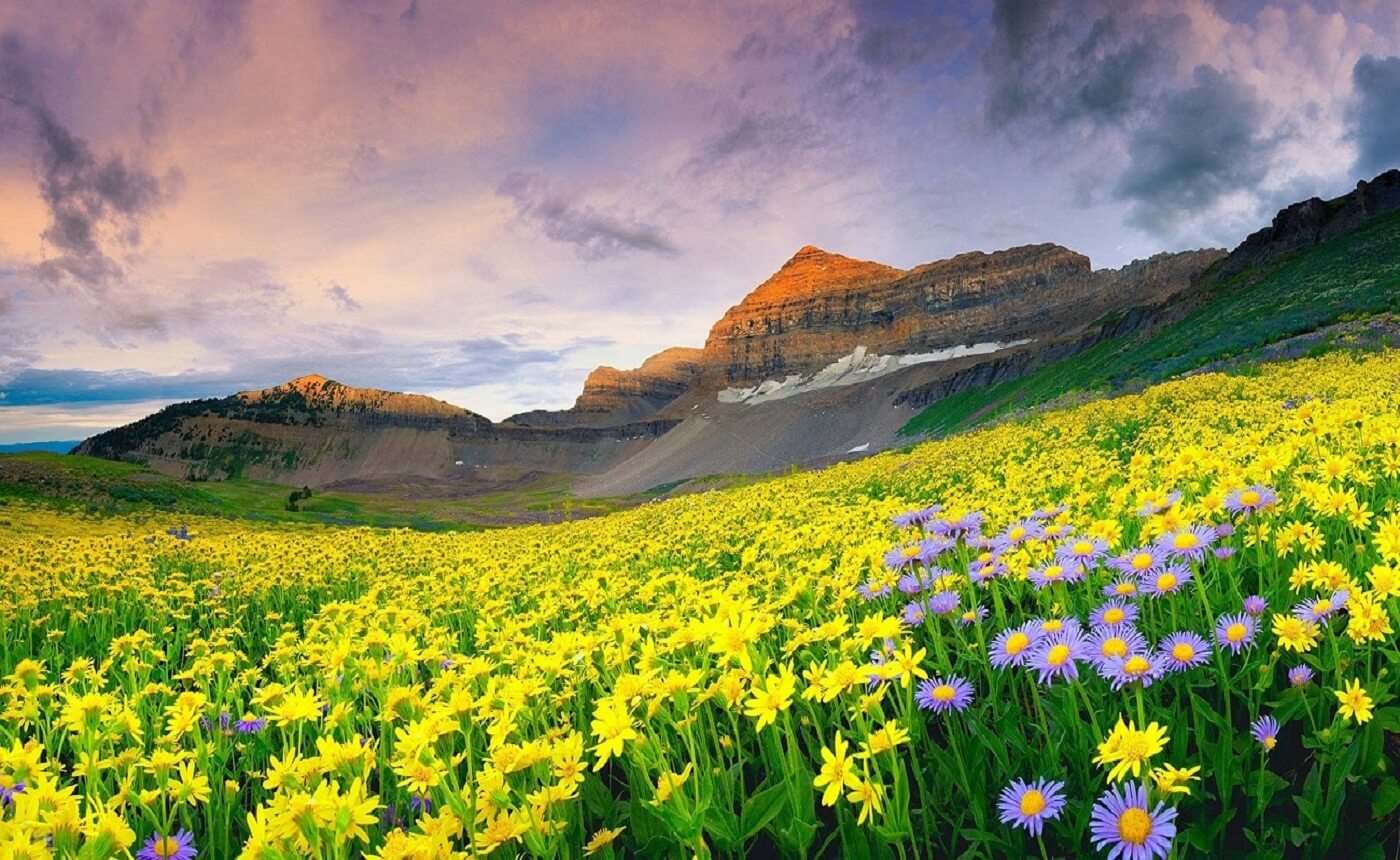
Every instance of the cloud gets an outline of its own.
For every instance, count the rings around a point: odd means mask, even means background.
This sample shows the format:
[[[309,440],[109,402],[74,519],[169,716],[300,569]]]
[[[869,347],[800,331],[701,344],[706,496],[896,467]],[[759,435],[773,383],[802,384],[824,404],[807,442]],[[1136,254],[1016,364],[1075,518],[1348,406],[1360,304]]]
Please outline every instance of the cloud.
[[[1255,187],[1267,175],[1272,144],[1261,132],[1263,111],[1253,91],[1215,68],[1204,66],[1196,68],[1194,85],[1169,97],[1151,119],[1129,138],[1129,163],[1115,185],[1116,196],[1133,204],[1132,221],[1146,230],[1164,233],[1171,232],[1180,218],[1208,209],[1230,192]]]
[[[619,213],[607,212],[583,203],[556,189],[539,173],[515,171],[506,176],[496,189],[497,194],[514,200],[519,217],[538,226],[549,239],[576,246],[581,256],[591,259],[600,259],[634,251],[667,256],[677,254],[678,250],[660,228]]]
[[[361,303],[354,299],[343,285],[334,282],[323,292],[341,310],[347,312],[359,311],[362,307]]]
[[[1400,56],[1381,57],[1366,54],[1358,60],[1353,69],[1354,99],[1347,112],[1350,128],[1350,135],[1357,145],[1358,151],[1355,169],[1366,179],[1384,170],[1400,166]]]

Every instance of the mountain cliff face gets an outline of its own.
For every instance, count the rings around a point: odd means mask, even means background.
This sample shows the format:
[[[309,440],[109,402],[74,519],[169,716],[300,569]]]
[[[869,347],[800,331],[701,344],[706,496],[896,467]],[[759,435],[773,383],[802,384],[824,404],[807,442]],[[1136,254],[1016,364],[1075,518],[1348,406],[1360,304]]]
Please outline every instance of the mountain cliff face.
[[[637,369],[621,370],[608,366],[600,366],[586,377],[582,392],[571,409],[560,411],[536,410],[511,416],[506,423],[530,426],[608,426],[648,418],[687,390],[700,373],[702,352],[699,348],[672,347],[650,357]]]
[[[1224,279],[1288,253],[1310,248],[1322,242],[1353,231],[1367,220],[1400,209],[1400,170],[1390,170],[1369,181],[1359,181],[1355,190],[1329,202],[1316,197],[1291,205],[1279,211],[1270,225],[1250,235],[1231,253],[1213,275],[1218,279]]]
[[[905,270],[851,259],[807,246],[724,316],[710,331],[703,353],[702,384],[712,389],[752,384],[793,374],[811,374],[862,346],[872,353],[893,355],[927,353],[956,346],[1053,338],[1083,326],[1100,316],[1159,301],[1184,289],[1222,253],[1210,251],[1161,256],[1114,271],[1092,272],[1088,258],[1057,245],[1041,243],[988,254],[975,252]]]

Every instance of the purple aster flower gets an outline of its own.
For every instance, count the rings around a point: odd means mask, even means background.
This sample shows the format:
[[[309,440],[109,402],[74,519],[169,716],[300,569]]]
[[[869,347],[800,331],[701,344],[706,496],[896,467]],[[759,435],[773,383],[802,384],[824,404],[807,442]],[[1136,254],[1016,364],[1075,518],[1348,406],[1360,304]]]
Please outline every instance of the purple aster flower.
[[[999,669],[1024,666],[1029,659],[1036,643],[1043,635],[1038,624],[1034,622],[1028,622],[1018,627],[1005,629],[995,637],[989,648],[991,665]]]
[[[1057,550],[1057,555],[1066,566],[1081,566],[1086,567],[1096,562],[1107,554],[1108,546],[1106,542],[1098,538],[1081,537],[1062,543]]]
[[[1344,607],[1350,596],[1349,590],[1341,589],[1329,596],[1299,603],[1293,607],[1292,614],[1296,617],[1305,621],[1318,622],[1325,620]]]
[[[1122,598],[1126,599],[1135,597],[1139,594],[1141,589],[1138,579],[1130,576],[1122,576],[1103,586],[1102,592],[1105,596]]]
[[[944,713],[950,710],[963,711],[971,704],[974,692],[972,685],[965,680],[956,676],[950,675],[945,679],[937,677],[924,680],[920,685],[915,698],[920,709],[930,710],[936,713]]]
[[[180,830],[171,836],[151,835],[136,856],[140,860],[193,860],[198,853],[193,844],[193,834],[186,830]]]
[[[410,805],[410,809],[415,812],[431,813],[433,805],[431,798],[415,795],[411,798]]]
[[[1082,577],[1082,568],[1075,565],[1066,566],[1055,560],[1041,567],[1031,570],[1028,575],[1028,579],[1032,582],[1036,590],[1041,590],[1060,582],[1068,583],[1073,582]]]
[[[1311,683],[1315,677],[1315,671],[1309,666],[1305,664],[1301,664],[1290,669],[1287,676],[1290,684],[1295,687],[1302,687]]]
[[[1276,719],[1271,716],[1263,716],[1251,723],[1251,731],[1253,736],[1261,745],[1266,753],[1272,751],[1276,745],[1280,727]]]
[[[1189,568],[1179,564],[1170,564],[1160,569],[1149,572],[1142,577],[1143,590],[1152,597],[1158,598],[1177,592],[1187,582],[1191,580],[1193,574]]]
[[[1056,819],[1064,807],[1065,799],[1063,795],[1064,782],[1040,779],[1034,782],[1015,780],[1001,792],[999,801],[1000,819],[1002,823],[1025,829],[1032,837],[1040,837],[1044,821]]]
[[[1163,535],[1157,542],[1171,557],[1199,561],[1210,546],[1218,539],[1214,527],[1203,525],[1191,525]]]
[[[1159,651],[1165,659],[1167,671],[1182,671],[1203,664],[1209,659],[1211,647],[1208,641],[1194,632],[1183,631],[1171,634],[1159,643]]]
[[[1146,789],[1141,785],[1127,783],[1111,788],[1100,797],[1092,811],[1091,838],[1097,848],[1108,851],[1108,860],[1160,860],[1170,853],[1176,830],[1177,811],[1160,802],[1154,807],[1148,807]]]
[[[911,567],[923,561],[926,550],[922,542],[906,544],[893,547],[884,554],[884,564],[894,571],[903,570]]]
[[[1236,548],[1231,546],[1216,546],[1212,551],[1215,558],[1221,560],[1231,558],[1236,552]]]
[[[235,729],[240,733],[245,734],[253,734],[261,731],[266,725],[266,719],[258,718],[250,714],[246,714],[234,724]]]
[[[1266,486],[1257,484],[1231,492],[1226,498],[1224,504],[1226,509],[1236,514],[1250,515],[1264,509],[1271,507],[1277,503],[1278,497],[1275,490]]]
[[[906,573],[900,577],[896,584],[896,588],[901,592],[907,595],[914,595],[920,593],[923,589],[925,585],[925,579],[919,575],[914,573]]]
[[[1136,605],[1120,599],[1113,599],[1101,605],[1090,614],[1090,625],[1098,627],[1116,627],[1122,625],[1130,625],[1136,622],[1138,614],[1138,609]]]
[[[927,604],[929,613],[939,616],[947,616],[956,611],[959,603],[959,596],[956,592],[948,591],[940,591],[929,597]]]
[[[973,584],[983,585],[987,580],[1000,576],[1004,576],[1008,570],[1007,566],[1001,561],[994,561],[984,564],[980,562],[975,562],[969,566],[968,577]]]
[[[1153,499],[1146,502],[1138,509],[1137,514],[1140,517],[1146,518],[1165,512],[1180,502],[1183,494],[1179,491],[1170,491],[1165,498],[1165,503],[1159,503]]]
[[[978,511],[974,511],[965,514],[955,520],[946,520],[931,522],[928,528],[931,533],[949,536],[964,535],[970,537],[980,536],[980,531],[985,515]]]
[[[927,507],[902,513],[892,517],[892,522],[896,527],[923,526],[941,512],[943,506],[936,504]]]
[[[925,602],[920,600],[914,600],[906,604],[901,613],[901,617],[908,626],[913,627],[923,623],[926,617],[927,609]]]
[[[1090,658],[1103,674],[1108,660],[1125,658],[1130,654],[1146,652],[1148,644],[1142,634],[1132,627],[1127,625],[1110,628],[1103,628],[1093,633],[1090,639]]]
[[[1140,652],[1121,657],[1104,658],[1099,665],[1100,674],[1109,681],[1113,689],[1118,690],[1135,682],[1145,688],[1150,687],[1154,682],[1162,677],[1167,671],[1166,658],[1161,655]]]
[[[1107,565],[1123,573],[1133,576],[1143,576],[1149,571],[1159,568],[1166,562],[1167,554],[1160,546],[1151,545],[1130,550],[1108,560]]]
[[[1257,617],[1263,615],[1267,610],[1267,603],[1265,599],[1258,595],[1251,595],[1244,600],[1243,605],[1244,611],[1251,616]]]
[[[988,609],[984,606],[978,605],[973,608],[965,611],[960,615],[958,621],[963,626],[969,626],[986,618],[988,614]]]
[[[12,785],[7,787],[6,785],[0,783],[0,806],[8,805],[13,802],[14,796],[24,792],[26,785],[24,781],[17,781]]]
[[[1005,546],[1012,547],[1019,545],[1027,540],[1040,539],[1044,534],[1043,525],[1034,519],[1026,519],[1011,524],[998,537]]]
[[[1219,540],[1230,536],[1235,533],[1235,528],[1233,524],[1229,522],[1222,522],[1214,526],[1215,535]]]
[[[1257,630],[1257,622],[1253,616],[1245,614],[1227,615],[1220,616],[1216,625],[1216,640],[1219,645],[1237,655],[1241,651],[1251,647]]]
[[[890,586],[886,583],[871,581],[858,586],[857,591],[864,601],[869,602],[873,601],[890,594],[892,590]]]
[[[1066,626],[1061,632],[1045,636],[1037,645],[1029,660],[1029,665],[1039,673],[1038,681],[1043,684],[1051,684],[1057,677],[1075,681],[1078,677],[1078,661],[1088,658],[1087,644],[1077,627]]]

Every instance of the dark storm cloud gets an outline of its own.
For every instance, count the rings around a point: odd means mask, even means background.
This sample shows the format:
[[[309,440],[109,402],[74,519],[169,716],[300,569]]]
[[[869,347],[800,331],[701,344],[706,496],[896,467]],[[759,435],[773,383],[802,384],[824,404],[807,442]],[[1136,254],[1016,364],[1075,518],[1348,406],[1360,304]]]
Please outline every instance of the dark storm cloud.
[[[518,171],[508,175],[497,187],[497,193],[514,201],[517,211],[521,218],[538,226],[545,236],[555,241],[574,245],[582,256],[592,259],[606,258],[633,251],[663,255],[675,255],[678,251],[661,229],[626,216],[607,212],[580,202],[552,187],[548,181],[537,173]]]
[[[1081,122],[1104,126],[1119,123],[1142,106],[1159,89],[1159,77],[1170,70],[1175,61],[1174,43],[1187,35],[1185,18],[1129,18],[1131,11],[1114,11],[1111,5],[1099,16],[1096,3],[1044,2],[1040,0],[999,0],[992,14],[992,39],[982,60],[989,82],[986,106],[988,119],[994,127],[1005,128],[1020,122],[1060,127]]]
[[[1381,58],[1371,54],[1360,58],[1353,68],[1354,100],[1347,113],[1351,135],[1358,145],[1356,171],[1366,178],[1390,168],[1400,167],[1400,56]]]
[[[949,12],[954,6],[917,0],[854,0],[850,6],[856,20],[852,35],[852,46],[855,57],[869,66],[896,71],[922,66],[938,66],[948,63],[970,40],[970,31],[965,22]]]
[[[1153,115],[1151,119],[1130,137],[1130,161],[1115,187],[1116,196],[1133,204],[1132,219],[1138,226],[1157,232],[1169,232],[1180,215],[1201,211],[1232,190],[1255,187],[1267,174],[1272,142],[1261,133],[1263,110],[1253,90],[1210,66],[1196,68],[1193,86],[1170,96]]]
[[[351,312],[360,310],[362,306],[349,292],[343,285],[334,282],[323,292],[342,311]]]

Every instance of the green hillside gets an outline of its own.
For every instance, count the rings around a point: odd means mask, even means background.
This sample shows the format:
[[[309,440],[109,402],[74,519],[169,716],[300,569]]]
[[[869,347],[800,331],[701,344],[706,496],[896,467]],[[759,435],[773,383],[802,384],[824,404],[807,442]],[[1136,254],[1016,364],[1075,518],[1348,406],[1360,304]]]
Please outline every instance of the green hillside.
[[[900,431],[905,435],[945,435],[1061,399],[1131,390],[1218,361],[1246,357],[1272,343],[1350,318],[1400,310],[1400,216],[1400,211],[1375,219],[1354,232],[1309,249],[1279,258],[1209,287],[1197,308],[1163,329],[1109,339],[1080,354],[1044,367],[1022,378],[959,393],[929,405]]]

